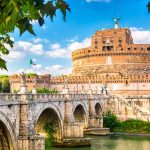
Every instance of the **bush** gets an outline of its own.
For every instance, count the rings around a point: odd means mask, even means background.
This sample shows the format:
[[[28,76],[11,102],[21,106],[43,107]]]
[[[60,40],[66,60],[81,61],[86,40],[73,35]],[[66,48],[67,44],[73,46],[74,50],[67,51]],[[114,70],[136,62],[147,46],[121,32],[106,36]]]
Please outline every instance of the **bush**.
[[[39,76],[35,73],[28,73],[27,72],[26,77],[37,77]]]
[[[45,88],[38,88],[37,91],[37,93],[44,93],[57,94],[59,92],[55,89],[51,89]]]
[[[54,135],[56,132],[56,128],[54,123],[52,122],[47,122],[44,127],[45,132],[47,133],[47,137],[45,139],[45,150],[50,150],[51,145],[52,147],[52,143],[54,140]]]
[[[110,128],[110,130],[111,132],[115,130],[114,129],[120,126],[120,122],[116,115],[114,115],[111,111],[107,111],[109,112],[106,112],[105,116],[104,114],[103,123],[104,127]]]
[[[117,127],[115,130],[119,132],[136,133],[142,133],[140,134],[144,133],[142,134],[146,133],[150,133],[150,122],[142,121],[143,120],[129,119],[131,120],[127,120],[122,122],[121,123],[120,127]]]

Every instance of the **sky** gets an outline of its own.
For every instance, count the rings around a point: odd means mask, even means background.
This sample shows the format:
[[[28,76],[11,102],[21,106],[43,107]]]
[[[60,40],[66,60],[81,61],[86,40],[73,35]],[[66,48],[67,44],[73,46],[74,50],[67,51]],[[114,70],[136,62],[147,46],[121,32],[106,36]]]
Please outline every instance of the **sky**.
[[[14,48],[10,50],[10,54],[3,57],[7,62],[8,71],[0,70],[0,74],[10,74],[10,75],[21,72],[32,72],[40,74],[50,74],[54,76],[56,75],[67,74],[71,73],[72,63],[71,56],[71,52],[77,49],[90,46],[90,38],[94,33],[97,30],[112,28],[114,28],[113,17],[120,17],[120,27],[126,27],[131,29],[133,38],[134,38],[134,43],[145,43],[150,44],[150,14],[148,14],[147,7],[148,0],[66,0],[70,6],[71,12],[67,14],[66,21],[63,21],[63,15],[58,11],[54,19],[53,24],[47,17],[45,23],[41,28],[37,22],[33,22],[33,27],[37,37],[32,35],[27,32],[20,37],[17,28],[11,36],[15,43]],[[30,65],[30,59],[32,59],[36,65]]]

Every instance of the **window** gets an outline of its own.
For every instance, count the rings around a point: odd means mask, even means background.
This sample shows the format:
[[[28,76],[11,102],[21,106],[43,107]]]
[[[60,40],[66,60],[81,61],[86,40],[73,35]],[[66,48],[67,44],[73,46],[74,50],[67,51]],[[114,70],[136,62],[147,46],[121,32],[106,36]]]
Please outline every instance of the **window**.
[[[95,43],[98,43],[97,39],[95,39]]]
[[[150,53],[150,47],[149,47],[147,49]]]
[[[122,41],[121,37],[119,37],[118,42],[121,43]]]
[[[128,50],[131,50],[129,47]]]

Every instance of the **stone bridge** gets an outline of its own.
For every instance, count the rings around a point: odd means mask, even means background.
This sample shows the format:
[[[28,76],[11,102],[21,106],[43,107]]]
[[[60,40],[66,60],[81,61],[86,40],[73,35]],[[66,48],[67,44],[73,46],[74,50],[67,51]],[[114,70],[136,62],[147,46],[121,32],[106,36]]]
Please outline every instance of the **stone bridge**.
[[[112,111],[122,119],[136,118],[137,119],[149,120],[149,111],[146,113],[138,106],[131,102],[132,97],[122,97],[114,95],[87,94],[53,94],[55,95],[47,94],[0,94],[0,150],[44,150],[44,143],[45,131],[43,130],[45,123],[50,122],[55,122],[56,131],[55,138],[59,141],[63,142],[68,139],[77,139],[83,138],[83,131],[94,128],[98,129],[103,127],[103,119],[102,115],[108,110]],[[149,99],[148,97],[144,99]]]
[[[105,107],[105,102],[106,97],[99,95],[77,94],[79,95],[73,94],[58,94],[53,95],[47,94],[1,94],[0,97],[0,149],[9,150],[44,150],[44,138],[45,134],[43,129],[46,122],[54,122],[56,127],[56,131],[55,139],[64,141],[63,140],[71,138],[82,138],[84,129],[91,128],[99,128],[103,126],[103,122],[102,115],[104,111]]]

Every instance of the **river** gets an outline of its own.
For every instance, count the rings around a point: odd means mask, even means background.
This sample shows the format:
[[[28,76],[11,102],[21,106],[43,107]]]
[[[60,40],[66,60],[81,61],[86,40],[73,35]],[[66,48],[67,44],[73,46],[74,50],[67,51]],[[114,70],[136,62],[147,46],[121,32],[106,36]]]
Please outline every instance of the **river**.
[[[92,137],[92,143],[91,147],[85,147],[69,148],[52,148],[52,150],[150,150],[150,137],[146,137],[132,136],[120,136],[114,135],[116,136],[98,136]]]

